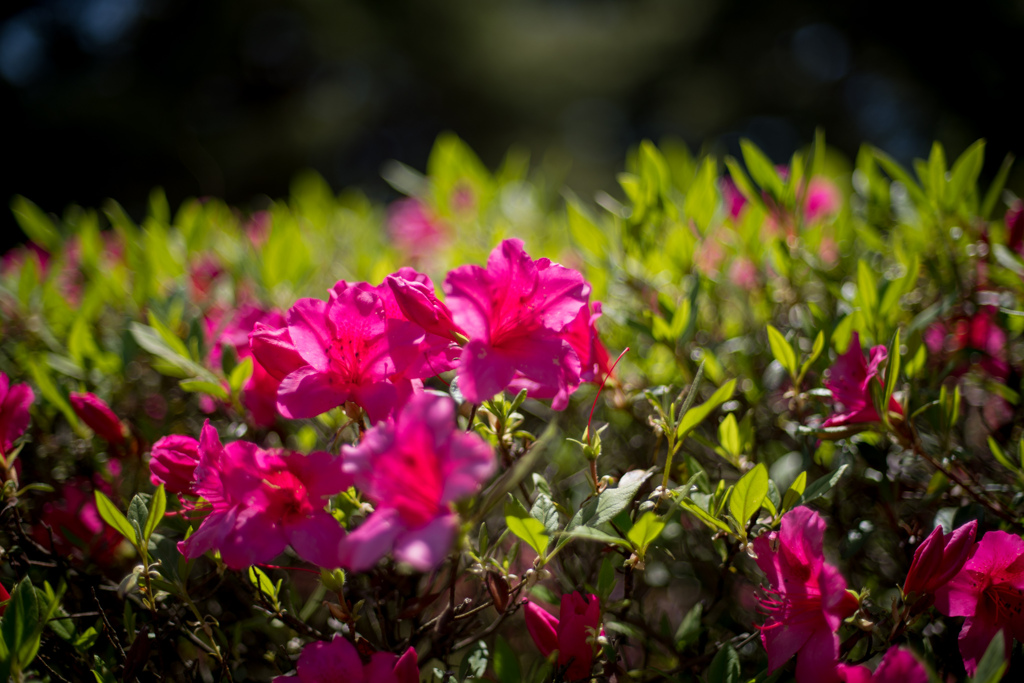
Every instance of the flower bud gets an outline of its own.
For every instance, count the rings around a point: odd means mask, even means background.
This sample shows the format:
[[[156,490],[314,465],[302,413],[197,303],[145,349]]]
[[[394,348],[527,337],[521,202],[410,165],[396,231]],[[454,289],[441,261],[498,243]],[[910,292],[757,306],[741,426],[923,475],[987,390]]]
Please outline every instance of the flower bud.
[[[345,580],[346,576],[344,570],[340,569],[328,570],[321,567],[320,574],[321,582],[327,589],[335,593],[341,594],[344,590]]]
[[[70,397],[70,403],[76,415],[98,435],[112,445],[123,445],[126,440],[124,428],[119,419],[104,401],[92,393],[83,393],[71,392]]]
[[[196,439],[181,435],[171,435],[162,438],[155,443],[152,449],[150,462],[151,480],[154,485],[164,484],[166,491],[174,493],[189,493],[195,469],[199,461],[199,444]]]
[[[391,275],[385,278],[402,312],[410,321],[421,327],[427,332],[451,339],[456,339],[455,334],[462,331],[454,322],[451,312],[446,305],[437,299],[430,285]]]

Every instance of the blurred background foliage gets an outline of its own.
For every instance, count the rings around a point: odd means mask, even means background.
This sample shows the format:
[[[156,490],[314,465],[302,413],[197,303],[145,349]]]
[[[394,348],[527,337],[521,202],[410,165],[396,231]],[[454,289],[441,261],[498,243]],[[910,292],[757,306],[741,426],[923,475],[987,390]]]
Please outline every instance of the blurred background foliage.
[[[438,132],[455,130],[493,169],[513,143],[524,146],[534,162],[584,196],[612,188],[626,149],[645,138],[679,137],[693,147],[738,155],[741,136],[752,140],[781,164],[822,125],[832,146],[853,158],[860,142],[874,143],[903,163],[925,155],[935,138],[955,155],[979,136],[989,139],[985,177],[991,177],[1006,151],[1024,149],[1017,109],[1012,105],[1024,3],[983,0],[963,12],[918,14],[910,24],[891,4],[873,0],[854,2],[699,0],[395,0],[384,3],[365,0],[7,0],[0,9],[0,97],[5,113],[3,199],[26,195],[47,211],[60,211],[71,202],[95,206],[115,196],[133,217],[142,218],[151,187],[164,186],[172,207],[189,196],[217,196],[243,208],[259,208],[287,192],[288,183],[304,168],[317,169],[335,189],[356,185],[378,200],[394,197],[378,172],[392,158],[422,169]],[[3,248],[22,239],[10,213],[3,212]]]

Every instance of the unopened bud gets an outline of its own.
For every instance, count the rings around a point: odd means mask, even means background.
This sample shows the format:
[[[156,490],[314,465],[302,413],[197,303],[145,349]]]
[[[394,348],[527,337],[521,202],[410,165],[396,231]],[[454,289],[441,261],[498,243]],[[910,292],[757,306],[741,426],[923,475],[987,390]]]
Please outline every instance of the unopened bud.
[[[340,594],[343,592],[346,578],[344,570],[340,569],[328,570],[322,568],[320,572],[320,577],[323,585],[332,592]]]

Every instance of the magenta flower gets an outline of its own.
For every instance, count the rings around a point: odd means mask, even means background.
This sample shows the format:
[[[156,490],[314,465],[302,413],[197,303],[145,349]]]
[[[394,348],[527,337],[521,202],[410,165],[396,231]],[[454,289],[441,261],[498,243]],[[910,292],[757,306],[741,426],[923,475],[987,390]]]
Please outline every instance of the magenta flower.
[[[253,362],[253,373],[243,388],[241,402],[251,414],[254,424],[263,427],[273,426],[277,416],[276,403],[281,377],[277,377],[261,364],[250,346],[250,335],[259,324],[274,329],[284,328],[286,324],[284,316],[279,311],[268,311],[249,303],[230,316],[214,316],[207,319],[208,333],[213,343],[208,358],[209,365],[220,367],[224,348],[231,347],[240,361],[252,356]]]
[[[464,346],[458,371],[459,388],[468,400],[477,403],[489,399],[509,386],[517,372],[554,395],[553,408],[560,410],[567,406],[569,394],[580,384],[581,361],[567,338],[566,329],[587,303],[590,288],[579,272],[543,259],[535,261],[526,253],[520,240],[509,238],[491,252],[486,269],[475,265],[462,266],[448,273],[444,288],[454,320],[465,332],[470,341]]]
[[[927,671],[921,663],[907,650],[897,647],[892,647],[886,653],[873,673],[865,666],[852,666],[840,664],[837,669],[839,679],[845,683],[928,683],[929,679]]]
[[[481,484],[495,469],[492,448],[476,434],[463,432],[456,427],[454,401],[426,392],[413,397],[391,421],[380,424],[368,431],[357,447],[343,447],[345,472],[352,475],[358,488],[377,507],[363,524],[346,538],[344,566],[356,571],[368,569],[392,549],[395,559],[422,571],[437,567],[451,547],[459,517],[449,508],[452,502],[477,492]]]
[[[11,385],[8,376],[0,371],[0,455],[4,456],[11,451],[14,443],[26,430],[30,422],[29,407],[34,399],[34,394],[31,388],[26,384],[17,384]]]
[[[421,386],[416,380],[452,369],[457,355],[457,347],[452,341],[429,333],[406,318],[387,283],[374,287],[362,282],[352,285],[340,280],[331,290],[329,300],[301,299],[289,310],[286,327],[256,324],[250,339],[254,354],[271,376],[282,378],[277,399],[277,409],[287,418],[312,417],[350,401],[359,404],[374,422],[382,420]],[[395,276],[432,286],[427,278],[410,269],[403,269]]]
[[[812,222],[819,218],[837,214],[842,205],[842,193],[830,179],[820,176],[816,176],[810,181],[804,206],[804,215],[807,222]]]
[[[929,536],[917,548],[903,588],[904,595],[917,594],[918,596],[931,595],[944,586],[959,572],[970,555],[974,545],[977,523],[973,520],[946,536],[941,526],[937,526]]]
[[[981,658],[997,633],[1002,630],[1008,656],[1011,650],[1013,640],[1024,641],[1024,540],[1015,535],[1000,531],[990,531],[973,547],[973,553],[956,576],[947,584],[938,589],[935,596],[936,609],[943,614],[953,617],[967,616],[959,636],[959,646],[967,674],[973,676]]]
[[[410,198],[395,202],[390,206],[387,224],[388,232],[398,249],[413,259],[422,258],[436,252],[448,239],[448,230],[437,218],[429,213],[427,207],[418,199]]]
[[[838,681],[836,672],[839,650],[838,626],[859,607],[856,598],[847,591],[846,582],[837,568],[825,562],[822,549],[826,524],[818,513],[802,506],[784,514],[779,531],[760,536],[753,543],[758,565],[766,575],[771,587],[759,601],[768,614],[767,622],[761,627],[762,641],[769,657],[769,673],[773,672],[797,654],[796,680],[801,683]]]
[[[565,668],[564,678],[571,681],[590,678],[595,654],[596,641],[600,628],[600,608],[597,596],[592,594],[584,595],[577,592],[561,596],[559,619],[530,601],[525,604],[524,613],[527,629],[541,653],[547,657],[557,650],[558,654],[557,664],[561,668]]]
[[[976,365],[993,378],[1004,380],[1009,376],[1010,369],[1007,359],[1007,334],[996,323],[996,307],[983,305],[973,316],[960,316],[947,322],[940,321],[932,324],[925,332],[923,336],[930,355],[943,363],[953,360],[952,375],[961,376]]]
[[[177,545],[186,558],[194,559],[211,550],[218,550],[225,564],[235,570],[271,560],[289,545],[304,559],[322,567],[339,567],[340,550],[345,533],[335,518],[324,509],[325,499],[347,488],[351,479],[342,472],[340,459],[324,451],[307,454],[278,450],[264,450],[249,442],[239,441],[223,446],[215,429],[206,421],[199,442],[199,462],[194,474],[193,492],[207,500],[213,509],[190,537]]]
[[[97,477],[93,482],[83,478],[71,480],[64,485],[57,500],[44,504],[40,520],[49,527],[49,531],[41,524],[33,527],[33,538],[44,547],[50,548],[52,539],[54,552],[90,559],[100,565],[109,566],[117,562],[117,551],[123,540],[121,534],[103,520],[96,505],[93,489],[98,488],[109,495],[113,494],[111,487]]]
[[[866,362],[861,347],[858,332],[853,332],[847,352],[838,357],[830,370],[830,379],[824,383],[842,410],[827,418],[822,426],[827,427],[880,421],[881,419],[873,403],[870,384],[872,380],[883,383],[878,369],[887,358],[887,348],[879,344],[870,350],[870,362]],[[903,415],[902,408],[894,398],[890,398],[889,411]]]
[[[10,595],[6,588],[0,582],[0,602],[5,602],[10,599]],[[0,616],[2,616],[6,610],[7,604],[2,604],[4,605],[0,605]]]
[[[109,406],[102,399],[91,393],[70,392],[70,403],[76,415],[98,435],[112,445],[117,446],[124,444],[126,440],[124,427],[119,419]]]
[[[374,422],[388,417],[398,400],[398,390],[387,378],[399,371],[391,348],[408,348],[416,339],[405,330],[399,330],[399,334],[389,336],[383,303],[377,293],[367,286],[350,286],[342,280],[331,290],[329,301],[302,298],[289,310],[287,330],[294,349],[306,363],[282,379],[278,394],[278,409],[286,417],[294,419],[312,417],[350,401],[360,404]],[[286,358],[269,358],[268,367],[284,367],[292,359],[290,352]]]
[[[364,664],[356,647],[343,637],[336,634],[331,642],[316,641],[305,646],[298,661],[296,675],[274,677],[274,683],[297,681],[301,683],[335,683],[342,680],[348,683],[419,683],[418,657],[415,649],[410,647],[401,657],[388,652],[376,652],[369,656],[369,661]]]
[[[199,442],[193,438],[181,435],[169,435],[158,440],[153,446],[149,463],[151,475],[150,480],[156,487],[163,483],[167,492],[176,493],[190,493],[195,470],[199,462]]]

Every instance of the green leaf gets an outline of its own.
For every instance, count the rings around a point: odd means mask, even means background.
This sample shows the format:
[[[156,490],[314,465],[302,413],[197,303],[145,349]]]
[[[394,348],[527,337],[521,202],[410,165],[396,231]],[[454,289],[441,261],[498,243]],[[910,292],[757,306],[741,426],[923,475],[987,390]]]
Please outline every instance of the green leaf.
[[[641,516],[629,531],[627,535],[628,539],[638,550],[642,556],[646,551],[649,545],[659,536],[666,525],[653,511],[648,511]]]
[[[722,531],[731,535],[735,535],[732,529],[725,523],[710,514],[693,501],[689,499],[681,499],[680,506],[698,518],[708,526],[718,531]]]
[[[249,356],[240,361],[232,370],[229,377],[229,384],[232,395],[239,395],[246,382],[250,379],[253,373],[253,358]]]
[[[995,459],[1003,466],[1012,471],[1017,471],[1018,468],[1010,460],[992,436],[988,436],[988,445]]]
[[[744,162],[753,180],[763,189],[767,191],[774,197],[778,199],[783,196],[783,182],[770,159],[752,142],[747,139],[741,139],[740,144]]]
[[[601,604],[605,604],[617,583],[615,555],[611,554],[606,554],[600,566],[596,590],[597,595]]]
[[[493,659],[493,667],[499,683],[522,683],[523,680],[518,659],[516,654],[503,636],[499,635],[496,638]]]
[[[128,329],[137,343],[145,350],[170,364],[182,372],[187,376],[191,375],[204,381],[217,383],[217,379],[209,370],[187,357],[187,350],[179,338],[179,345],[171,346],[158,330],[137,322],[131,322]]]
[[[731,157],[725,157],[725,163],[729,171],[730,176],[743,196],[755,206],[764,207],[764,203],[760,193],[753,186],[749,178],[737,161]]]
[[[949,205],[955,207],[955,202],[964,198],[975,186],[983,165],[984,159],[985,139],[980,139],[968,147],[953,164],[951,171],[947,198]]]
[[[76,414],[55,383],[46,366],[37,359],[28,360],[29,371],[40,393],[48,402],[57,407],[76,431],[81,433],[82,429]]]
[[[901,362],[900,349],[901,344],[900,339],[900,331],[898,328],[890,345],[886,373],[886,382],[882,405],[878,407],[882,415],[887,417],[890,401],[897,385]]]
[[[819,357],[824,349],[825,343],[824,331],[819,331],[814,342],[811,353],[801,366],[797,382],[798,386],[801,383],[807,372]]]
[[[742,452],[742,448],[738,424],[734,413],[728,413],[719,425],[719,442],[726,452],[734,456],[739,456]]]
[[[739,657],[736,651],[730,644],[726,643],[721,648],[712,661],[708,671],[707,677],[708,683],[738,683],[740,679],[740,675],[741,671]]]
[[[530,515],[542,523],[546,531],[550,535],[558,530],[558,514],[554,504],[550,497],[542,493],[538,495],[533,505],[530,510]]]
[[[768,337],[771,350],[774,357],[789,374],[791,378],[795,381],[798,375],[797,368],[797,357],[792,347],[782,334],[773,326],[769,324],[767,327]]]
[[[536,551],[539,556],[544,557],[545,552],[549,541],[549,537],[543,523],[532,517],[526,517],[506,516],[506,523],[509,530]]]
[[[591,540],[627,548],[631,547],[629,542],[618,536],[607,533],[593,527],[585,526],[579,526],[571,530],[567,530],[559,533],[560,539],[559,547],[573,538],[577,538],[585,540]]]
[[[16,220],[28,238],[51,253],[59,251],[62,244],[62,238],[48,215],[35,204],[23,196],[17,195],[12,200],[11,207]]]
[[[802,471],[795,479],[786,493],[782,501],[781,512],[784,513],[796,505],[805,491],[806,485],[807,475],[806,471]]]
[[[805,505],[811,501],[817,499],[832,489],[849,467],[849,464],[844,464],[837,470],[829,475],[821,477],[806,489],[799,499],[796,505]]]
[[[676,631],[674,637],[675,644],[677,652],[681,653],[685,651],[688,647],[696,642],[702,627],[701,619],[703,614],[703,608],[701,603],[697,602],[684,617]]]
[[[1008,153],[1003,162],[996,176],[985,195],[980,212],[980,217],[984,220],[988,220],[998,201],[1007,180],[1010,171],[1014,161],[1014,156]]]
[[[768,491],[768,472],[763,463],[760,463],[748,472],[735,484],[728,502],[729,511],[737,525],[737,529],[744,538],[746,535],[746,523],[762,506]]]
[[[704,403],[687,411],[681,420],[677,432],[679,439],[683,438],[717,408],[731,398],[735,390],[736,380],[733,379],[723,385]]]
[[[885,153],[875,148],[871,148],[875,158],[889,176],[894,180],[899,182],[904,185],[915,202],[919,204],[925,203],[926,198],[921,188],[908,173],[898,163]]]
[[[125,516],[103,492],[96,490],[94,493],[97,506],[99,512],[104,521],[116,530],[125,538],[134,544],[135,542],[135,531]]]
[[[876,276],[866,261],[862,259],[858,261],[857,280],[857,292],[856,299],[869,325],[873,324],[878,308],[878,297]]]
[[[992,639],[978,665],[975,675],[970,679],[970,683],[997,683],[1001,681],[1008,664],[1005,649],[1005,643],[1003,631],[999,630]]]
[[[483,678],[486,672],[489,658],[489,652],[488,647],[485,641],[481,640],[474,645],[461,662],[459,672],[459,677],[462,681],[469,677],[476,678]]]
[[[145,544],[144,530],[148,524],[149,512],[146,503],[140,494],[136,494],[130,502],[127,513],[127,519],[134,532],[135,543],[137,547],[142,548]]]
[[[163,519],[166,509],[166,495],[164,485],[160,484],[153,495],[151,502],[151,507],[144,531],[144,537],[147,543],[155,530]]]
[[[622,475],[617,487],[605,489],[596,499],[592,499],[577,512],[570,521],[566,530],[571,531],[580,526],[596,527],[612,519],[629,506],[642,484],[651,476],[651,472],[647,470],[632,470]]]
[[[218,382],[208,381],[199,379],[181,380],[178,385],[184,390],[189,392],[206,394],[224,402],[228,401],[230,397],[228,392],[223,385]]]
[[[36,592],[30,580],[26,577],[19,582],[12,591],[5,614],[0,622],[0,631],[8,652],[13,654],[12,659],[17,662],[16,666],[22,668],[27,664],[26,657],[30,652],[33,657],[38,641],[38,633],[40,621],[39,608]]]

